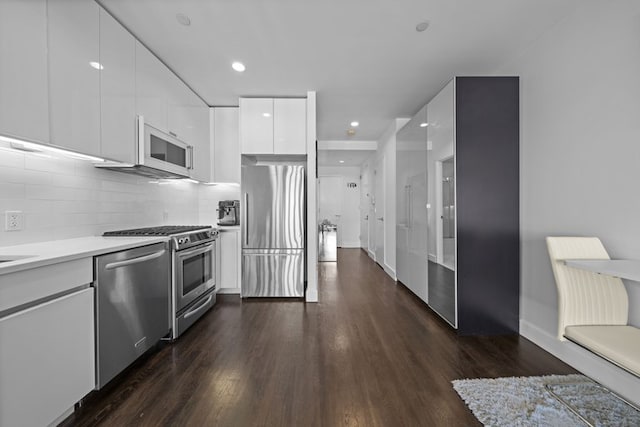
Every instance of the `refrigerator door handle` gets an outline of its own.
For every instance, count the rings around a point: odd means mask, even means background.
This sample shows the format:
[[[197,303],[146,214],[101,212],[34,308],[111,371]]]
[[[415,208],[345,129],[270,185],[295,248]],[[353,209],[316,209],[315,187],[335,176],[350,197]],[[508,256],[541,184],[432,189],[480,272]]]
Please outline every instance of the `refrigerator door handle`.
[[[249,216],[248,212],[249,208],[248,207],[249,195],[246,191],[244,194],[244,211],[245,239],[245,245],[248,245],[249,241],[249,226],[248,222]]]

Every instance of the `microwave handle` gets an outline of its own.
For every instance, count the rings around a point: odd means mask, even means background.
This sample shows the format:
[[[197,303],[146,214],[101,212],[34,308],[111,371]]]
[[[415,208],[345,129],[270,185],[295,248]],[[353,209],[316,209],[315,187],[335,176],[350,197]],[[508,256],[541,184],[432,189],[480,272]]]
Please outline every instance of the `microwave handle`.
[[[193,170],[194,168],[194,167],[193,146],[189,145],[187,148],[188,152],[188,164],[187,169]]]
[[[137,155],[136,164],[144,164],[145,158],[145,125],[144,116],[138,114],[137,119],[137,137],[136,141],[137,145]]]

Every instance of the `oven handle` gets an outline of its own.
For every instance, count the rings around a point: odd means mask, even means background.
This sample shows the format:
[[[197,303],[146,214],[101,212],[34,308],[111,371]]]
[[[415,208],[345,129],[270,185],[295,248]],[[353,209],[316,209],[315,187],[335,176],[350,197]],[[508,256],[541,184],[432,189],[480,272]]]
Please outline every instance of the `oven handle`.
[[[196,314],[200,311],[207,306],[208,303],[212,300],[213,296],[209,295],[207,299],[201,304],[196,308],[184,314],[183,318],[186,319]]]
[[[184,258],[196,255],[202,254],[204,253],[212,250],[214,246],[215,245],[211,244],[203,248],[200,248],[186,252],[179,252],[175,253],[181,258]]]
[[[117,262],[110,263],[105,266],[105,270],[110,270],[131,265],[139,263],[158,258],[165,254],[166,250],[164,249],[151,254],[139,257]]]

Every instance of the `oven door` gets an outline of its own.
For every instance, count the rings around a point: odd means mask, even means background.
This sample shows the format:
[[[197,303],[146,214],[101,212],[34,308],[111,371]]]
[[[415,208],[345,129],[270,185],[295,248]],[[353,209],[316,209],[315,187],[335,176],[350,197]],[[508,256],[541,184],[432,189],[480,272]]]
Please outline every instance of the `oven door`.
[[[210,242],[206,244],[175,253],[176,257],[175,279],[176,285],[175,291],[176,305],[176,314],[208,290],[215,287],[215,242]]]

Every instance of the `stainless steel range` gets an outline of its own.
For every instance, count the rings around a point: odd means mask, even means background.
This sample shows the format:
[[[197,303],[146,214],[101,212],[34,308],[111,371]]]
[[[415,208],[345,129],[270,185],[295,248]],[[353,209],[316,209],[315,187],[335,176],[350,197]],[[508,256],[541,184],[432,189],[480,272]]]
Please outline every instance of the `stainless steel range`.
[[[171,284],[171,310],[172,326],[171,338],[176,339],[208,310],[216,303],[215,262],[215,242],[219,232],[210,226],[161,226],[155,227],[105,232],[103,236],[148,236],[157,235],[170,236],[172,277]]]

